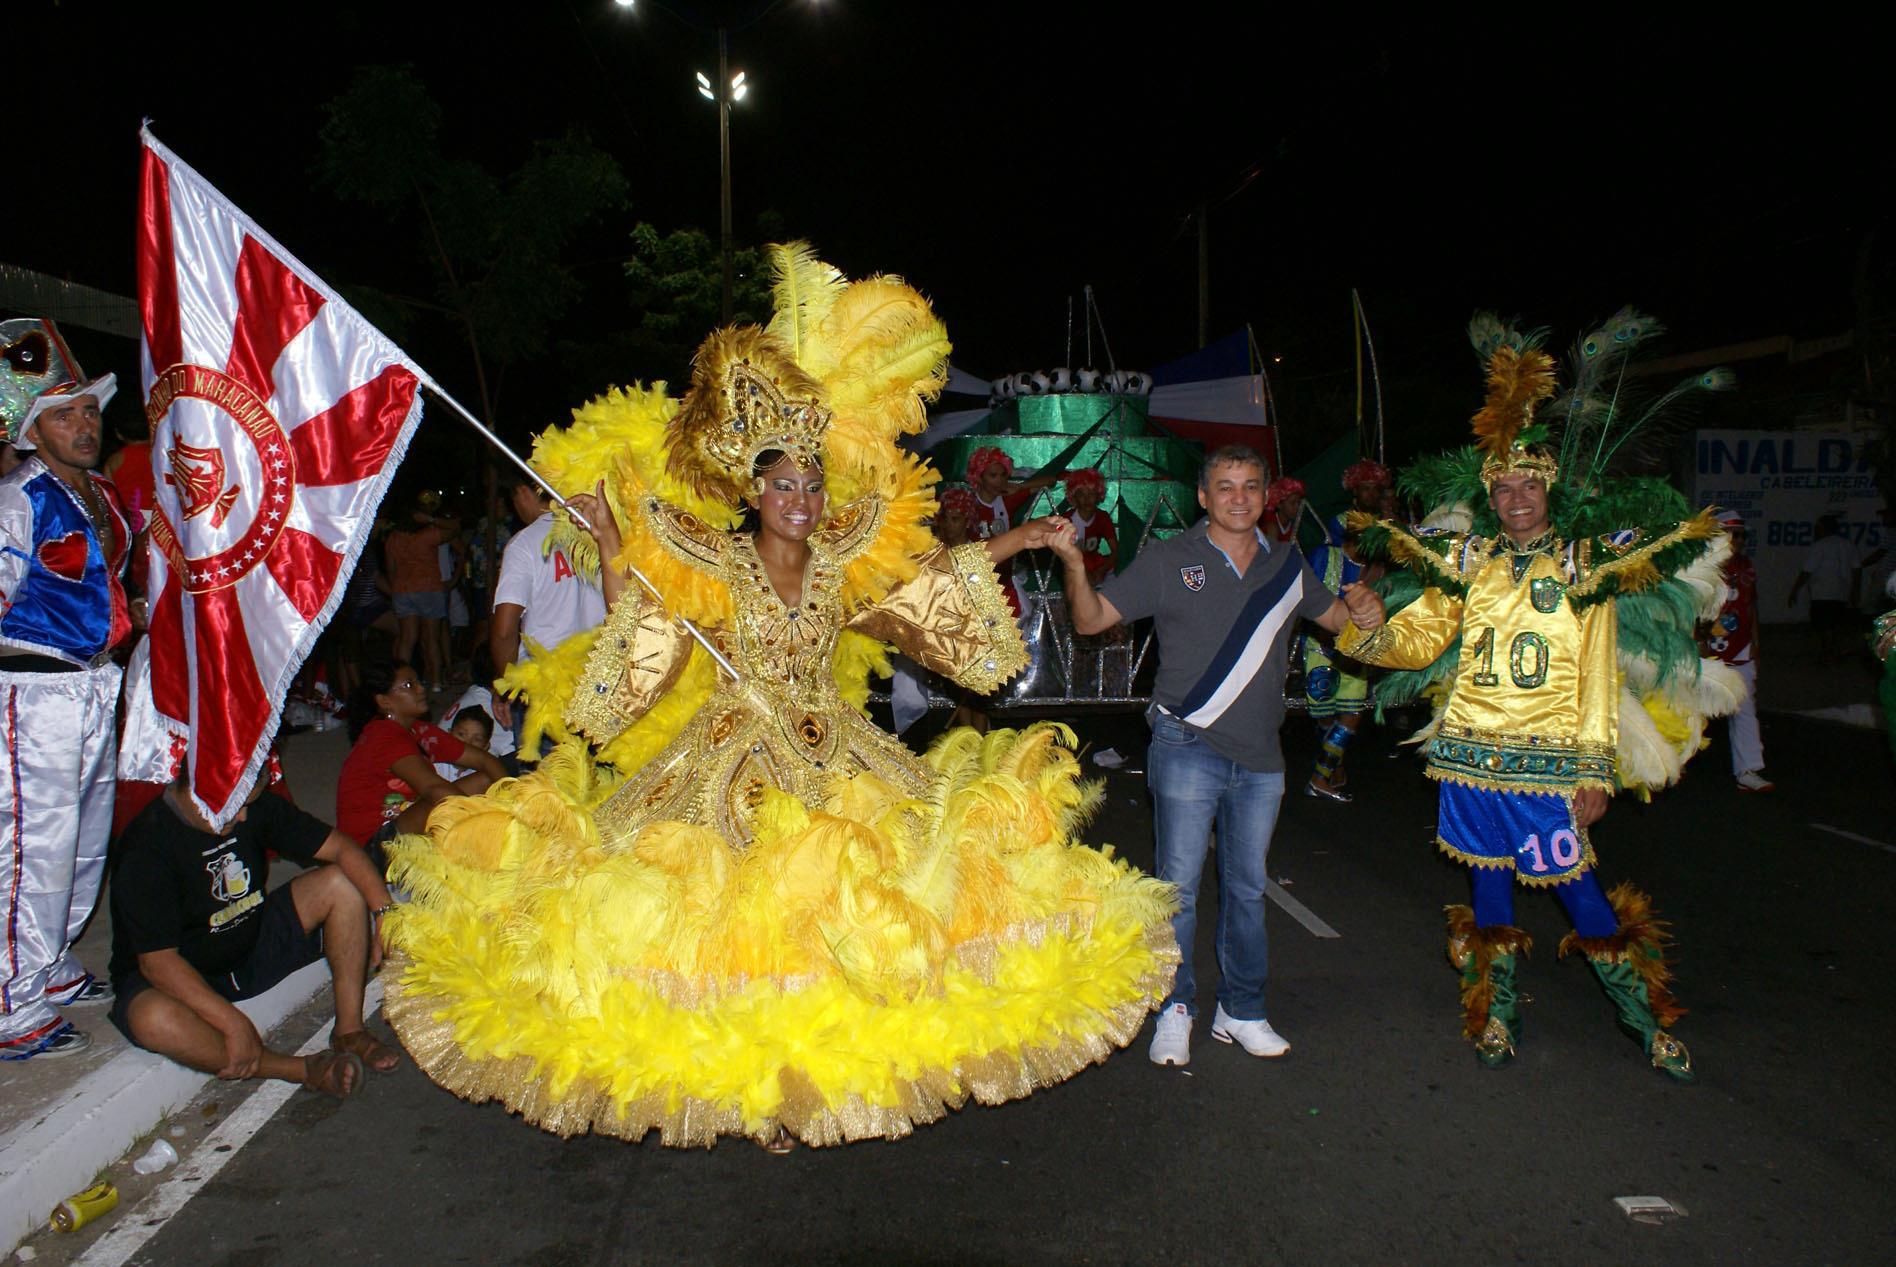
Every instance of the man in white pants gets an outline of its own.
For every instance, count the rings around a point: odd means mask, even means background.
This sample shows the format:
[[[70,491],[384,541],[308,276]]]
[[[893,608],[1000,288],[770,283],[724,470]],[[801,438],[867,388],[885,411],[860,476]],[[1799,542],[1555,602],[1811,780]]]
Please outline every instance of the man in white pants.
[[[115,392],[115,375],[87,381],[49,321],[18,320],[0,324],[0,414],[9,444],[31,454],[0,481],[0,921],[0,1060],[71,1054],[87,1047],[90,1037],[63,1019],[62,1006],[111,1000],[111,990],[79,964],[71,949],[94,909],[103,877],[115,793],[116,710],[121,672],[109,652],[132,628],[121,580],[132,535],[112,484],[92,472],[101,458],[102,408]]]
[[[1734,776],[1740,792],[1769,793],[1775,786],[1762,772],[1765,762],[1756,704],[1757,666],[1757,583],[1755,567],[1745,551],[1746,529],[1742,517],[1732,512],[1723,512],[1719,521],[1731,537],[1732,555],[1724,566],[1726,588],[1724,605],[1701,639],[1705,653],[1731,666],[1744,680],[1747,692],[1739,710],[1727,720]]]

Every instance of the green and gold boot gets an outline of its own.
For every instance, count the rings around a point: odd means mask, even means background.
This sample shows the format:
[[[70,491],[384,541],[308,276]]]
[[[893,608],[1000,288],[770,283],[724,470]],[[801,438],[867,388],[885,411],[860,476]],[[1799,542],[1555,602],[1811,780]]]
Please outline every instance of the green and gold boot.
[[[1561,958],[1575,951],[1585,954],[1592,970],[1614,1005],[1619,1025],[1640,1043],[1654,1067],[1679,1082],[1692,1082],[1695,1076],[1687,1047],[1668,1031],[1673,1022],[1685,1012],[1669,991],[1670,971],[1664,959],[1665,924],[1656,918],[1648,897],[1624,882],[1607,895],[1620,923],[1619,931],[1607,938],[1582,938],[1571,932],[1560,945]]]
[[[1461,996],[1464,1012],[1464,1033],[1474,1044],[1477,1058],[1486,1068],[1501,1068],[1512,1061],[1521,1031],[1516,974],[1518,960],[1531,949],[1531,938],[1519,928],[1503,925],[1476,927],[1471,908],[1464,906],[1445,907],[1449,928],[1448,955],[1461,974]]]

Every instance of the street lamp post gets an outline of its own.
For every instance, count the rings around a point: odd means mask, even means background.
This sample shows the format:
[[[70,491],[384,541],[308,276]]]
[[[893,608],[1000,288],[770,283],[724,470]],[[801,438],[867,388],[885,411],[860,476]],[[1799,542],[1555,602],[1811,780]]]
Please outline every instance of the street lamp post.
[[[721,202],[720,244],[722,281],[722,323],[728,325],[733,317],[734,268],[732,238],[732,206],[729,126],[732,89],[728,67],[726,30],[721,26],[718,30],[718,95]]]
[[[717,107],[719,136],[721,299],[722,321],[727,324],[732,320],[734,307],[734,275],[730,146],[730,112],[732,104],[743,99],[748,89],[745,72],[731,74],[728,63],[728,28],[722,20],[716,28],[718,65],[715,84],[700,71],[696,77],[699,92]],[[782,0],[771,0],[749,19],[737,25],[742,31],[775,9]],[[658,7],[700,32],[707,28],[662,3]],[[630,10],[636,0],[614,0],[618,7]]]
[[[734,303],[734,280],[729,122],[731,105],[745,96],[748,87],[745,72],[739,71],[734,77],[729,73],[727,31],[721,27],[717,29],[718,45],[718,69],[715,85],[701,72],[696,77],[700,94],[713,101],[718,111],[720,167],[720,246],[722,287],[722,321],[728,324],[732,318]]]

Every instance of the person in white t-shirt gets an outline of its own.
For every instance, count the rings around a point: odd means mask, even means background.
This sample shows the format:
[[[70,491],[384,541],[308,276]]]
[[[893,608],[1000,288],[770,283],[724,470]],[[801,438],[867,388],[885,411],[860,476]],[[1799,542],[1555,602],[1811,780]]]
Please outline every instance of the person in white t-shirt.
[[[1809,622],[1818,636],[1820,656],[1834,660],[1849,659],[1855,652],[1853,630],[1859,622],[1855,612],[1862,569],[1883,555],[1880,550],[1867,561],[1856,544],[1842,532],[1839,517],[1827,514],[1816,519],[1815,539],[1806,554],[1789,595],[1788,604],[1794,607],[1800,594],[1809,590]]]
[[[549,500],[533,485],[523,480],[512,488],[513,509],[526,526],[509,540],[502,556],[490,625],[489,646],[496,670],[531,656],[530,645],[550,650],[574,634],[594,627],[604,620],[605,602],[598,584],[577,572],[563,550],[546,548],[547,537],[554,523]],[[515,712],[504,698],[496,697],[494,712],[501,724],[518,730]]]

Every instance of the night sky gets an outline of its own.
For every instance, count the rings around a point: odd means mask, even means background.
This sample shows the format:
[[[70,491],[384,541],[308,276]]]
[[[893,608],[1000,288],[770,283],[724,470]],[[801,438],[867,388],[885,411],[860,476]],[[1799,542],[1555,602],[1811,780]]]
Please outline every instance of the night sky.
[[[731,60],[753,87],[732,118],[735,213],[740,241],[766,208],[849,273],[899,271],[933,297],[957,344],[956,364],[980,376],[1065,363],[1067,298],[1093,284],[1119,364],[1149,367],[1196,344],[1196,204],[1210,204],[1212,334],[1251,323],[1286,387],[1293,451],[1337,432],[1330,410],[1351,369],[1350,287],[1360,288],[1384,364],[1393,446],[1443,439],[1479,391],[1461,328],[1474,308],[1492,307],[1563,332],[1633,301],[1667,319],[1676,351],[1777,334],[1820,337],[1855,324],[1860,250],[1880,224],[1886,259],[1892,160],[1889,95],[1875,42],[1842,29],[1795,31],[1785,9],[1759,27],[1660,25],[1627,8],[1496,10],[1486,23],[1455,28],[1352,11],[1326,29],[1297,25],[1284,5],[927,4],[838,0],[686,5],[698,28],[643,0],[629,13],[604,0],[484,4],[144,5],[8,0],[15,191],[7,201],[0,259],[130,295],[139,120],[332,283],[421,286],[413,235],[317,186],[312,174],[322,107],[362,64],[409,62],[445,109],[444,149],[505,171],[537,140],[579,128],[622,165],[632,201],[574,251],[589,289],[570,319],[574,337],[632,318],[620,269],[632,221],[717,230],[716,111],[695,92],[693,72],[714,70],[716,16],[731,23]],[[541,427],[606,382],[576,380],[552,357],[503,403],[504,429]],[[467,363],[450,342],[411,347],[445,383],[471,391]],[[652,377],[675,367],[627,364],[614,378]]]

